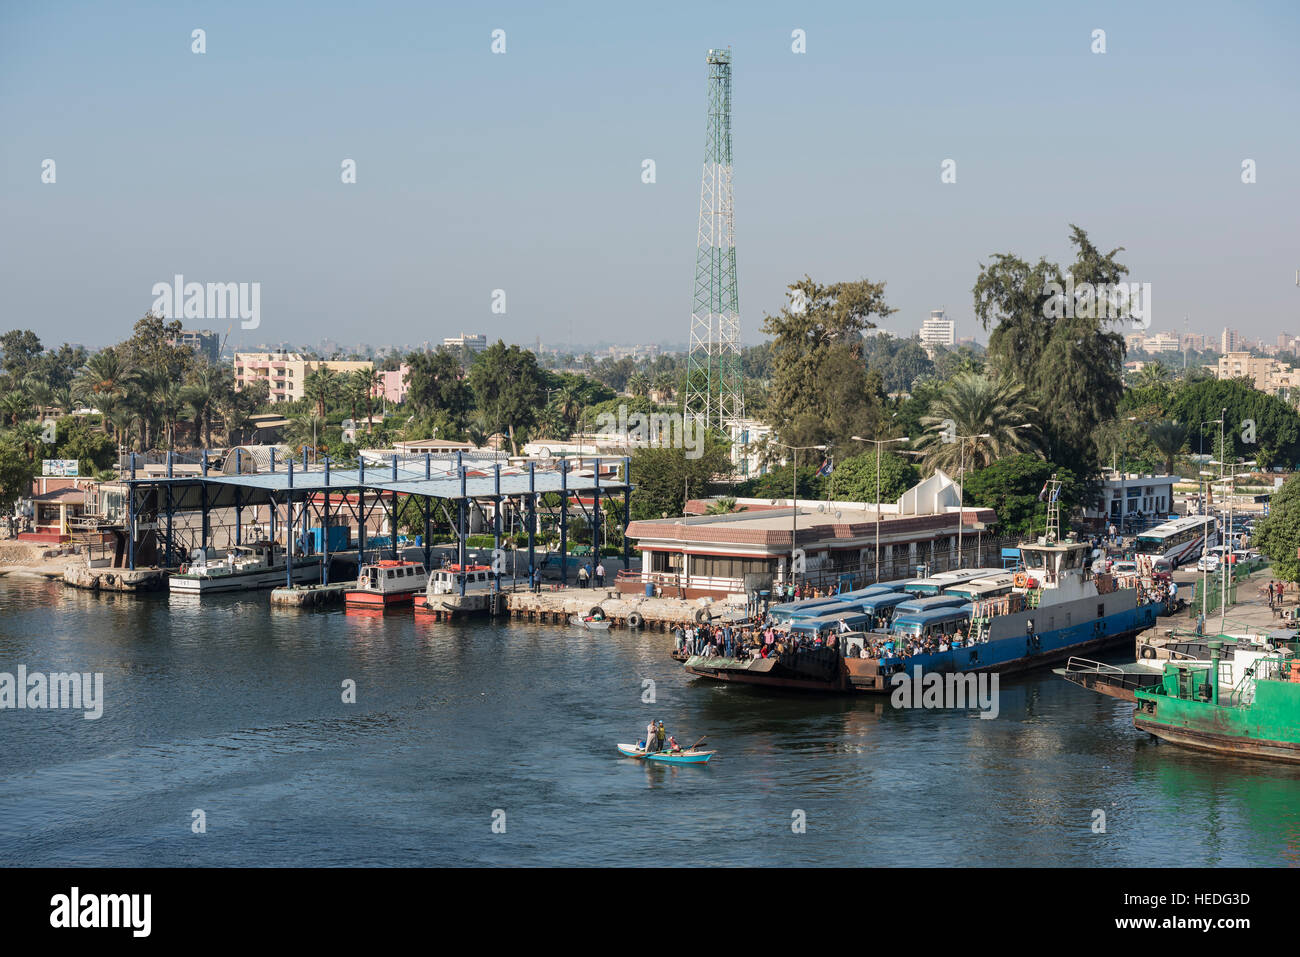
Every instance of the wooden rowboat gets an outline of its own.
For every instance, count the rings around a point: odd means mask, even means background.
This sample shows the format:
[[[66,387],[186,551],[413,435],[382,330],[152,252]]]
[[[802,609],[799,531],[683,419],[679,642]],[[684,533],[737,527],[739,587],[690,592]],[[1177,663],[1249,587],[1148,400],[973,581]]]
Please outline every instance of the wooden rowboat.
[[[606,619],[600,619],[584,618],[577,615],[572,615],[569,620],[571,625],[599,630],[610,628],[610,621]]]
[[[662,752],[647,753],[634,745],[619,743],[616,748],[625,756],[634,758],[673,764],[686,764],[705,763],[717,752],[713,750],[685,750],[677,752],[666,751]]]

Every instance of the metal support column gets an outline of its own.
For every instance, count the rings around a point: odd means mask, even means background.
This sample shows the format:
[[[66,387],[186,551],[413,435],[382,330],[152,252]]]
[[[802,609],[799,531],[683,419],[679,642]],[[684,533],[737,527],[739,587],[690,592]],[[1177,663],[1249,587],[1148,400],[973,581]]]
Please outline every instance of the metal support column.
[[[459,577],[459,592],[462,598],[465,594],[468,575],[466,569],[466,517],[467,513],[466,500],[467,491],[466,484],[466,473],[464,465],[459,465],[460,495],[458,502],[458,563],[460,568]]]
[[[529,478],[529,491],[527,515],[528,521],[528,577],[530,590],[536,587],[535,552],[535,526],[536,508],[535,479],[535,462],[530,461],[528,466]]]
[[[503,569],[504,563],[500,561],[502,555],[501,548],[501,491],[500,487],[501,467],[498,462],[494,467],[494,547],[492,559],[492,574],[495,592],[500,590],[498,563],[500,563]]]
[[[135,549],[136,527],[135,498],[135,484],[136,475],[135,452],[130,452],[130,474],[131,482],[128,486],[127,509],[127,567],[131,570],[135,570]]]
[[[567,476],[568,467],[567,459],[562,459],[560,463],[562,500],[561,502],[560,541],[560,556],[562,587],[567,587],[567,523],[568,501]]]
[[[631,490],[630,475],[630,457],[625,457],[624,462],[624,513],[623,536],[623,562],[625,571],[630,570],[630,547],[627,532],[630,522],[630,494]]]

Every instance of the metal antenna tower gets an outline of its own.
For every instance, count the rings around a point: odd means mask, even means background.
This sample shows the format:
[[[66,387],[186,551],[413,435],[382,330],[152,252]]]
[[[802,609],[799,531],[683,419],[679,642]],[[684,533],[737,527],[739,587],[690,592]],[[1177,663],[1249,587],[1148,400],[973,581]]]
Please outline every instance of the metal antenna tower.
[[[744,417],[740,347],[740,330],[733,213],[731,114],[731,50],[710,49],[706,58],[709,68],[708,133],[703,171],[697,244],[697,260],[683,416],[695,416],[706,427],[727,427]]]

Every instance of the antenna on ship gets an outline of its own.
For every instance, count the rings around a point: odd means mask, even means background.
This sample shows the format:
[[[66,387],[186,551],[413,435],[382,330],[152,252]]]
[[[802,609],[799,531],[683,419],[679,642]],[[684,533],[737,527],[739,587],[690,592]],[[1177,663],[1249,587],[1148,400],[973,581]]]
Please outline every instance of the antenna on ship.
[[[1060,540],[1059,499],[1060,488],[1062,484],[1054,473],[1048,483],[1046,540],[1047,544],[1057,544]]]

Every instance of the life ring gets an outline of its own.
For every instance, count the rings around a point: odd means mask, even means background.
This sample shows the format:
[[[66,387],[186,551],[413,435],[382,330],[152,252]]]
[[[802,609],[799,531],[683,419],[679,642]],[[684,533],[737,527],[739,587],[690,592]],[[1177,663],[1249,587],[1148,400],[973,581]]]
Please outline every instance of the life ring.
[[[1022,588],[1027,586],[1027,575],[1024,573],[1016,573],[1014,577],[1014,587]]]
[[[644,620],[642,616],[637,612],[633,611],[628,616],[626,620],[627,626],[631,628],[639,628],[643,626]]]

